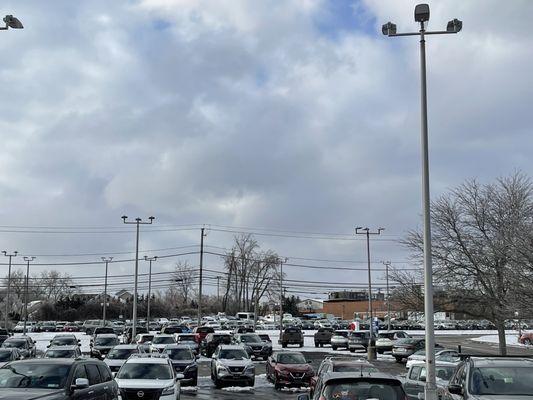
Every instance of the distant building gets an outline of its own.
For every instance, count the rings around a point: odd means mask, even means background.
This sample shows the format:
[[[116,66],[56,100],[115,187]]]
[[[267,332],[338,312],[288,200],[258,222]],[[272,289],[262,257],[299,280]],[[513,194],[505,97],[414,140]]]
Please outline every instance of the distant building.
[[[308,299],[297,303],[297,308],[300,313],[321,313],[323,310],[323,300],[317,299]]]
[[[341,291],[329,293],[328,299],[323,302],[323,313],[332,314],[345,320],[351,320],[355,318],[360,318],[364,319],[368,318],[368,312],[369,304],[367,291]],[[387,308],[385,294],[378,291],[372,293],[373,316],[382,318],[387,316]],[[391,314],[396,312],[393,302],[391,304]]]
[[[120,302],[125,303],[128,301],[130,301],[133,299],[133,295],[128,291],[123,289],[115,293],[115,297],[117,297],[118,298]]]

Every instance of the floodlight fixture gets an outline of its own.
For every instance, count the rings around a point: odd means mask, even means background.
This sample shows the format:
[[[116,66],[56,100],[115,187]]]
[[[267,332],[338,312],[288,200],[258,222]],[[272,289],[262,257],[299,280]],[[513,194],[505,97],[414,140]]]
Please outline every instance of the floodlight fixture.
[[[3,19],[6,25],[6,30],[7,28],[18,29],[23,29],[23,25],[20,20],[12,15],[6,15]]]
[[[414,13],[415,21],[418,22],[425,22],[429,20],[430,18],[430,12],[429,5],[424,3],[416,5]]]
[[[454,20],[449,21],[447,25],[447,32],[453,33],[457,33],[461,31],[462,29],[462,21],[457,19],[452,19]]]
[[[389,20],[389,22],[383,25],[382,27],[382,31],[383,35],[389,36],[391,35],[395,35],[397,30],[397,26],[391,22]]]

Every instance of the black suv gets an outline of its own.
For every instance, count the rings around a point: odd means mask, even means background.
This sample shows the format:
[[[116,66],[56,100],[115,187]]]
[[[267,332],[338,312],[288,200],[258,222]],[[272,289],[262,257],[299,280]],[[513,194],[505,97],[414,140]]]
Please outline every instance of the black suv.
[[[245,349],[250,357],[261,358],[265,361],[272,353],[272,343],[263,341],[257,334],[253,333],[246,333],[244,334],[236,334],[233,339],[234,343],[242,345]]]
[[[211,357],[220,343],[221,344],[231,344],[232,340],[232,335],[225,333],[209,333],[201,343],[201,347],[200,352],[207,357]]]
[[[0,369],[0,393],[3,398],[13,400],[30,400],[34,399],[53,400],[66,400],[70,399],[91,400],[107,399],[114,400],[118,399],[118,384],[113,380],[111,372],[105,363],[97,360],[76,358],[78,359],[39,359],[16,361],[10,362]]]
[[[303,347],[304,342],[304,338],[302,333],[300,329],[296,327],[287,327],[282,333],[280,340],[282,347],[285,348],[290,344],[296,344],[300,346],[298,347]]]
[[[170,344],[165,347],[162,354],[167,354],[177,374],[183,374],[184,378],[180,380],[181,386],[189,385],[193,386],[197,386],[198,378],[198,368],[196,360],[198,358],[194,354],[190,346],[182,344]]]

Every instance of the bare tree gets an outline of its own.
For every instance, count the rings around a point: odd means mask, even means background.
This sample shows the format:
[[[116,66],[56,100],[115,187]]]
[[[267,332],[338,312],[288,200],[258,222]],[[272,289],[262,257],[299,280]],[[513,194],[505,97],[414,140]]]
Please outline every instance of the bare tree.
[[[481,185],[475,180],[468,181],[435,201],[432,206],[432,228],[433,232],[432,249],[435,285],[445,291],[449,309],[477,318],[484,318],[494,323],[498,331],[500,351],[502,355],[506,355],[505,320],[513,317],[518,306],[517,299],[519,295],[531,294],[531,284],[533,280],[533,266],[530,253],[518,250],[517,244],[522,243],[525,237],[531,238],[533,214],[533,185],[530,179],[521,173],[516,173],[509,177],[499,179],[493,184]],[[423,240],[421,232],[411,231],[403,242],[413,253],[416,260],[421,264],[423,253]]]
[[[187,306],[191,298],[194,294],[194,288],[197,281],[196,270],[189,265],[186,260],[185,262],[180,261],[175,264],[175,269],[172,275],[173,283],[171,287],[174,291],[181,304]]]

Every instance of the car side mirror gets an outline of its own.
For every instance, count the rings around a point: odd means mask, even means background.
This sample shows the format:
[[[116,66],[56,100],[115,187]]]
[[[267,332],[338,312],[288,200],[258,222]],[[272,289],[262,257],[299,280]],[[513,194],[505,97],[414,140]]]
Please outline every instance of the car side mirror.
[[[72,389],[75,390],[77,390],[89,388],[89,383],[88,379],[84,378],[77,378],[74,385],[72,385]]]
[[[461,385],[454,384],[450,384],[449,386],[448,384],[448,391],[452,394],[462,395],[463,393],[463,389]]]
[[[297,400],[310,400],[310,398],[309,394],[300,394],[302,395],[298,395]]]

